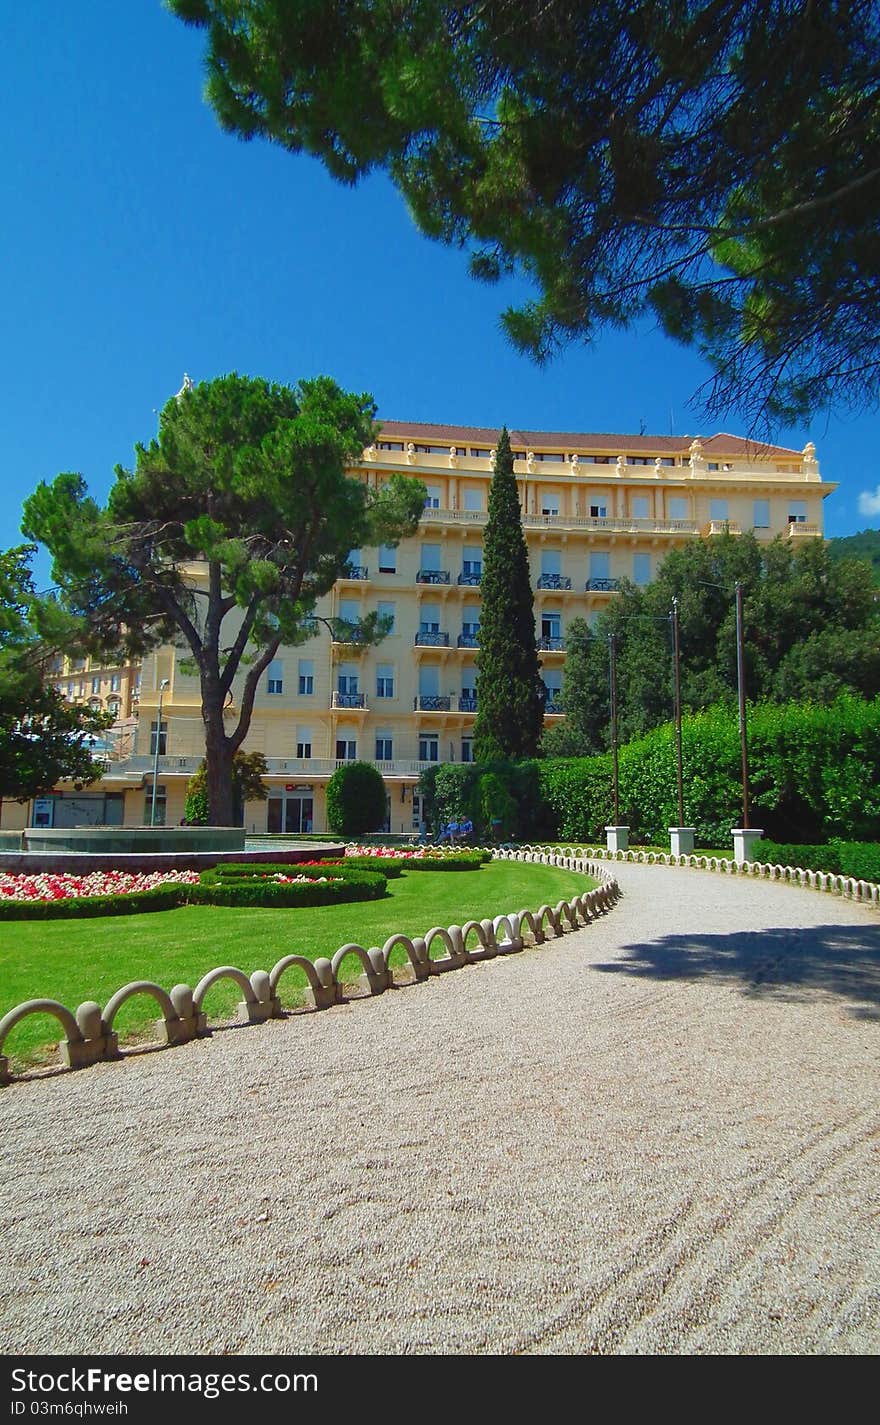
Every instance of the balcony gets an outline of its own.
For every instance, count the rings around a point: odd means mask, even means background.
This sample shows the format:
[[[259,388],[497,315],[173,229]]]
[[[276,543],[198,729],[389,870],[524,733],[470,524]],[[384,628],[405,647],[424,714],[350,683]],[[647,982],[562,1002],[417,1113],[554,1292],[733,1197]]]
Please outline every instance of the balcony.
[[[346,693],[334,691],[331,696],[331,709],[338,710],[367,710],[366,694],[362,692],[350,692]]]
[[[537,640],[537,647],[540,652],[565,652],[565,639],[557,636],[550,636],[540,635]]]
[[[451,707],[451,697],[447,695],[427,695],[421,694],[414,698],[414,710],[418,712],[449,712]]]
[[[340,580],[362,581],[367,580],[369,576],[369,572],[366,566],[350,564],[349,562],[344,568],[340,576]]]
[[[476,713],[478,709],[478,701],[476,696],[459,696],[458,701],[458,711],[462,713]]]
[[[448,647],[450,642],[450,635],[445,632],[427,632],[421,631],[416,633],[414,641],[415,646],[426,647]]]
[[[707,533],[711,536],[727,534],[736,535],[741,534],[741,528],[738,523],[728,520],[710,520]]]
[[[561,702],[558,697],[552,699],[548,697],[544,709],[545,715],[564,715],[564,709]]]
[[[788,524],[787,534],[789,538],[812,537],[822,537],[822,529],[818,525],[810,523],[793,521]]]
[[[451,577],[449,571],[445,570],[440,570],[420,569],[416,575],[416,582],[429,585],[449,585],[451,581]]]
[[[481,580],[481,573],[463,573],[458,576],[457,580],[458,586],[479,587]]]
[[[552,574],[542,574],[537,581],[537,588],[551,590],[570,590],[572,586],[571,578],[567,576]]]
[[[618,590],[619,586],[619,580],[614,578],[591,578],[586,581],[585,587],[585,591],[590,592],[614,592]]]
[[[469,649],[475,649],[479,647],[479,634],[465,634],[463,633],[457,636],[457,644],[458,648]]]

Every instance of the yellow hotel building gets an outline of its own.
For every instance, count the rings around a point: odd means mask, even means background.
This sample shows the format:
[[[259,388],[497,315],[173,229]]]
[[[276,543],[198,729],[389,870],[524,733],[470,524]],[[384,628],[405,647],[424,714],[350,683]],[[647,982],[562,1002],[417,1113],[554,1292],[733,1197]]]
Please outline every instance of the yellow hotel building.
[[[325,784],[341,760],[373,760],[382,772],[388,793],[388,831],[409,832],[419,827],[418,777],[426,764],[470,760],[475,716],[482,546],[497,430],[388,421],[351,474],[376,487],[397,471],[424,481],[428,496],[418,532],[395,549],[352,550],[348,570],[316,612],[351,621],[374,609],[393,618],[393,631],[379,646],[362,649],[333,641],[324,625],[311,643],[281,652],[263,678],[244,750],[263,752],[268,762],[269,800],[244,808],[247,831],[325,831]],[[546,722],[559,720],[567,628],[574,617],[594,618],[624,579],[648,583],[668,551],[700,536],[753,530],[759,539],[822,537],[822,501],[837,485],[822,482],[813,444],[798,451],[719,434],[707,439],[518,431],[510,431],[534,588],[537,639],[548,693]],[[183,817],[186,783],[202,759],[204,746],[198,681],[180,668],[185,653],[167,645],[146,659],[141,670],[137,734],[96,785],[77,797],[79,816],[88,797],[103,818],[131,825],[148,823],[157,734],[159,738],[158,818],[175,825]],[[70,791],[41,801],[42,823],[71,824]],[[34,807],[7,807],[3,825],[33,825]],[[163,681],[161,728],[157,728],[159,689]],[[238,717],[235,689],[229,715]]]

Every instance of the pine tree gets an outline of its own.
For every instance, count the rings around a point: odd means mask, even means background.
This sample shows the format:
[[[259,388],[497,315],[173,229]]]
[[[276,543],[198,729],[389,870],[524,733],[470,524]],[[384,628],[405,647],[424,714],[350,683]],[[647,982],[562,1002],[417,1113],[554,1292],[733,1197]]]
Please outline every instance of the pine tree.
[[[481,588],[480,645],[477,680],[478,711],[474,731],[474,753],[477,761],[535,756],[543,729],[543,710],[546,694],[540,675],[536,646],[534,611],[526,543],[522,527],[509,435],[504,427],[498,442],[494,473],[489,495]]]

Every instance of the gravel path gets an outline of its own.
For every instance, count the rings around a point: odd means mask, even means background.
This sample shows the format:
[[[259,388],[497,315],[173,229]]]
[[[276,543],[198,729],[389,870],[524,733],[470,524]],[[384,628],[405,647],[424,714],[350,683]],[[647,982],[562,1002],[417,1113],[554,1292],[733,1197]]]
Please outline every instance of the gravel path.
[[[3,1157],[0,1349],[13,1353],[159,1352],[228,1353],[339,1352],[865,1353],[880,1350],[877,1050],[880,1039],[880,917],[868,909],[794,887],[627,863],[618,868],[625,898],[609,916],[556,942],[330,1011],[213,1035],[210,1040],[13,1087],[0,1092]]]

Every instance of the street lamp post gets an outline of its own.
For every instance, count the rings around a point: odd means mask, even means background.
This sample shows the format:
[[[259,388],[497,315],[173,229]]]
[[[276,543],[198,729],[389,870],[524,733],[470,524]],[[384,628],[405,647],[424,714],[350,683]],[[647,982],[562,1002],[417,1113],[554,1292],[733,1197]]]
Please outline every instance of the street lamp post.
[[[679,625],[679,604],[677,595],[673,597],[670,618],[672,633],[673,673],[673,693],[676,758],[678,825],[669,828],[671,851],[675,856],[692,854],[695,842],[695,828],[685,826],[683,783],[682,722]]]
[[[160,747],[161,743],[161,728],[163,695],[169,684],[168,678],[160,681],[159,690],[153,772],[150,824],[152,828],[155,824]]]
[[[628,849],[628,838],[629,826],[620,826],[619,801],[618,714],[617,685],[617,635],[612,633],[608,635],[609,649],[609,679],[611,735],[613,778],[613,812],[614,824],[605,828],[608,851],[624,851]]]

